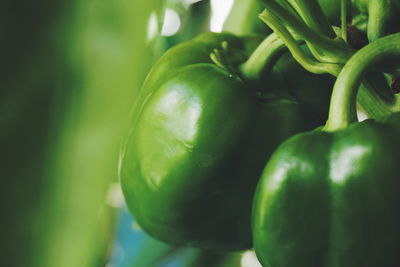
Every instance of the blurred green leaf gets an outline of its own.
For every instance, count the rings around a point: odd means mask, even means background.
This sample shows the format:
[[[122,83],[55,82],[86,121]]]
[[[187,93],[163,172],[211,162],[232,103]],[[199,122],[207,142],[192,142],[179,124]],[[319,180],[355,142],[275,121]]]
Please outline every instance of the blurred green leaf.
[[[258,15],[263,11],[264,7],[260,0],[249,0],[245,1],[241,0],[235,0],[230,13],[224,24],[223,28],[224,30],[241,36],[251,34],[259,34],[266,35],[272,32],[259,18]]]
[[[130,109],[144,76],[154,59],[150,43],[146,41],[149,14],[162,7],[160,0],[140,1],[55,1],[45,0],[16,2],[7,0],[3,3],[0,15],[0,33],[4,40],[1,45],[1,80],[0,117],[3,176],[2,197],[6,217],[2,222],[1,261],[4,266],[45,267],[102,266],[112,237],[114,209],[105,204],[110,183],[117,181],[117,167],[119,148],[126,131]]]

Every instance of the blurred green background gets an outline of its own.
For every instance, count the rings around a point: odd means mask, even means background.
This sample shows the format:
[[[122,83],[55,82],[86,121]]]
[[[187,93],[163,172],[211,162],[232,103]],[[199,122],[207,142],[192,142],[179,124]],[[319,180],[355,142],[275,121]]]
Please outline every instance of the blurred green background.
[[[150,238],[137,226],[124,205],[118,182],[118,164],[119,150],[127,131],[130,113],[145,76],[154,61],[169,47],[192,38],[200,32],[226,30],[241,35],[251,33],[264,33],[268,30],[256,17],[262,6],[255,0],[244,1],[222,0],[207,1],[183,0],[119,0],[21,1],[3,0],[0,12],[1,59],[0,124],[2,197],[1,244],[1,265],[12,267],[64,267],[106,266],[110,267],[135,266],[183,266],[259,266],[252,252],[223,254],[184,248],[175,248]]]

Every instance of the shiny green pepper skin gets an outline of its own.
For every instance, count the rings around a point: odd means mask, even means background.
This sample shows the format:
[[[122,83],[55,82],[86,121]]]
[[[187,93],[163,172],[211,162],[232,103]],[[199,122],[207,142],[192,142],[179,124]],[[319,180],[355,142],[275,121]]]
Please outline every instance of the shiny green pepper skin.
[[[241,39],[229,33],[220,33],[206,32],[187,42],[182,43],[168,50],[158,61],[153,67],[147,77],[142,88],[141,93],[140,103],[144,103],[144,99],[154,92],[164,81],[170,77],[181,68],[191,64],[204,63],[212,63],[210,56],[210,54],[214,49],[219,47],[223,41],[227,41],[233,47],[239,49],[243,49],[244,45]]]
[[[277,149],[266,166],[256,192],[254,204],[253,223],[254,246],[258,257],[263,265],[276,267],[307,266],[333,267],[340,266],[362,267],[399,266],[400,258],[398,252],[400,248],[400,195],[398,191],[400,187],[400,166],[398,162],[400,155],[400,133],[399,128],[400,114],[394,114],[389,123],[380,123],[370,120],[354,124],[345,129],[329,133],[317,131],[296,135],[285,142]]]
[[[148,233],[158,239],[172,244],[193,246],[207,249],[226,250],[240,250],[252,247],[251,222],[251,210],[253,195],[264,165],[272,152],[283,140],[296,133],[314,128],[318,123],[314,118],[314,113],[289,97],[274,97],[271,93],[267,100],[257,97],[256,91],[234,75],[211,63],[195,63],[181,68],[151,89],[152,93],[141,106],[136,122],[129,136],[122,154],[120,172],[122,188],[127,204],[141,227]]]
[[[245,90],[242,81],[211,64],[199,64],[185,67],[175,76],[162,85],[147,103],[141,114],[139,122],[124,160],[121,175],[122,186],[129,207],[142,228],[150,234],[165,242],[213,248],[210,240],[218,239],[222,246],[232,249],[241,249],[250,245],[248,234],[249,227],[237,217],[237,210],[250,201],[239,201],[238,193],[248,186],[235,176],[238,167],[242,164],[240,156],[245,148],[248,128],[251,121],[252,107],[255,103],[250,90]],[[244,245],[236,247],[236,243],[243,239],[247,240]]]

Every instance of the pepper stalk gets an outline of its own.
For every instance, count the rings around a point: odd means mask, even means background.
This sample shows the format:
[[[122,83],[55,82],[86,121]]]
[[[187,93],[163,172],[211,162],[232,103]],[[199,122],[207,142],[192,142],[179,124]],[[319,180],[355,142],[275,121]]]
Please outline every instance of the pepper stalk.
[[[331,102],[328,120],[326,125],[324,128],[325,131],[333,131],[345,128],[353,122],[357,122],[356,105],[357,92],[364,76],[371,68],[380,63],[385,59],[392,58],[400,59],[400,33],[396,34],[390,35],[377,40],[358,51],[345,65],[339,75],[334,86]]]
[[[341,57],[345,54],[337,54],[333,53],[332,56],[337,58],[332,61],[337,63],[334,64],[318,61],[306,56],[299,48],[297,44],[293,40],[293,38],[289,32],[284,26],[284,22],[285,18],[279,16],[291,16],[288,12],[279,13],[279,7],[277,15],[269,10],[266,9],[259,17],[280,36],[289,49],[296,60],[306,69],[311,72],[319,74],[324,73],[328,73],[334,76],[338,76],[342,67],[341,62],[345,63],[351,56]],[[358,96],[358,100],[361,106],[369,116],[379,120],[383,120],[393,112],[399,108],[397,102],[392,100],[394,99],[391,93],[382,92],[387,88],[387,84],[382,83],[382,79],[380,79],[379,75],[374,75],[370,77],[367,77],[363,84]],[[303,32],[298,32],[297,30],[293,30],[299,37],[307,42],[308,46],[312,45],[329,49],[329,47],[324,45],[324,38],[318,38],[319,34],[312,29],[308,28],[302,21],[303,25],[298,27]],[[346,50],[352,54],[356,53],[355,50]],[[341,47],[336,43],[336,49]],[[277,3],[271,2],[272,6]],[[388,93],[390,97],[385,97]],[[307,36],[303,34],[307,32]]]

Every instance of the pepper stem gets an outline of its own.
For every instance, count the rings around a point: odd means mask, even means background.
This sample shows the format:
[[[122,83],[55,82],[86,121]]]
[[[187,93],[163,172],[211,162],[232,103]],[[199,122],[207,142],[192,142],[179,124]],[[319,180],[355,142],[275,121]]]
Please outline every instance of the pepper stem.
[[[258,80],[262,74],[270,72],[273,66],[277,59],[286,48],[284,42],[274,33],[272,33],[262,41],[260,45],[259,45],[245,62],[239,66],[241,76],[250,81]]]
[[[391,19],[395,18],[397,16],[397,12],[395,16],[392,15],[393,9],[397,8],[389,1],[385,1],[379,0],[381,1],[368,1],[368,12],[369,16],[367,30],[368,40],[371,42],[379,38],[386,33],[385,29],[390,22]]]
[[[287,0],[301,17],[306,24],[311,28],[317,32],[322,34],[330,38],[335,38],[336,34],[330,25],[319,4],[316,0]]]
[[[324,63],[319,62],[305,54],[299,46],[294,38],[286,28],[282,25],[277,17],[272,14],[266,9],[259,17],[281,38],[292,54],[296,61],[300,63],[305,69],[313,73],[319,74],[328,73],[337,76],[340,70],[340,66],[336,64]]]
[[[326,36],[321,34],[310,28],[301,20],[286,10],[280,5],[273,0],[265,0],[264,3],[267,8],[262,14],[266,12],[271,13],[281,20],[283,24],[298,34],[300,38],[311,44],[313,49],[311,49],[314,54],[318,60],[325,62],[334,63],[345,63],[351,57],[354,52],[354,50],[344,44],[343,41],[333,40]]]
[[[400,33],[390,35],[377,40],[371,43],[354,54],[345,65],[339,75],[334,86],[330,107],[328,120],[324,128],[325,131],[336,131],[347,127],[352,123],[357,121],[356,106],[356,101],[358,89],[362,81],[363,77],[371,68],[380,63],[387,58],[399,60],[400,58]]]
[[[347,20],[348,6],[347,1],[349,0],[341,0],[341,36],[343,40],[347,43]]]

